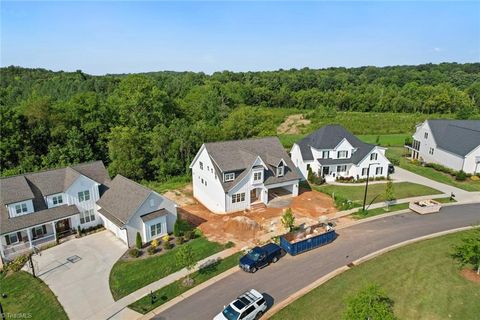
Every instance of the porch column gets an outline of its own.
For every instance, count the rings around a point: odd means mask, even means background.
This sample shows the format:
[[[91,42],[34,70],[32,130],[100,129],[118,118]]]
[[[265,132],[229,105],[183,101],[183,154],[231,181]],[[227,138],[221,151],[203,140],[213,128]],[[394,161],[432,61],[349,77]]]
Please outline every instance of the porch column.
[[[32,242],[31,228],[27,228],[27,235],[29,242],[30,248],[32,248],[33,247]]]
[[[57,240],[57,236],[56,231],[55,222],[52,222],[52,226],[54,234],[55,242]]]

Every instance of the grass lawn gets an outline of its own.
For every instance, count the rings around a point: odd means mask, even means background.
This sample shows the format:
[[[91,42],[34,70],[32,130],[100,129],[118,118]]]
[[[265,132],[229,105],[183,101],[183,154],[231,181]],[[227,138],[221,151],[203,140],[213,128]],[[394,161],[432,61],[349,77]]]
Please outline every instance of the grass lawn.
[[[459,319],[478,319],[480,314],[480,284],[464,279],[459,273],[458,266],[449,255],[452,251],[452,245],[459,243],[466,233],[474,231],[466,231],[416,243],[396,250],[364,263],[336,277],[297,300],[276,314],[271,319],[283,320],[294,319],[330,319],[335,320],[340,319],[345,308],[345,299],[370,283],[378,284],[394,302],[394,313],[400,319]]]
[[[387,207],[378,208],[372,209],[367,211],[367,214],[362,214],[359,212],[352,214],[352,217],[356,219],[362,219],[374,216],[392,212],[408,209],[409,207],[409,203],[403,203],[399,204],[391,205],[387,211]],[[441,198],[433,199],[436,201],[442,203],[446,203],[457,202],[454,200],[450,200],[450,197],[444,197],[446,198]]]
[[[161,194],[166,192],[170,190],[180,189],[187,185],[187,184],[191,182],[191,175],[187,175],[183,176],[179,176],[173,177],[168,180],[162,182],[152,181],[142,181],[142,184],[148,188],[149,188]]]
[[[176,247],[164,254],[144,259],[132,260],[119,260],[113,267],[110,274],[110,289],[115,300],[119,299],[149,284],[183,268],[176,264],[176,260],[175,255],[177,250]],[[202,236],[183,245],[187,246],[191,246],[196,259],[198,261],[223,250],[225,246],[215,242],[211,242]]]
[[[307,135],[303,134],[278,134],[278,137],[284,148],[290,150],[294,143],[302,139]]]
[[[156,300],[152,305],[150,294],[144,297],[130,305],[128,307],[140,313],[144,314],[169,301],[196,286],[212,278],[237,265],[240,257],[243,253],[237,253],[199,271],[194,272],[191,277],[194,281],[193,286],[185,287],[182,283],[183,278],[172,283],[154,292]]]
[[[375,135],[371,134],[373,135],[358,135],[357,137],[361,140],[367,143],[374,144],[375,144],[388,147],[393,146],[403,146],[405,143],[405,139],[412,136],[409,134],[393,134]],[[377,144],[377,140],[378,138],[378,142]]]
[[[331,195],[332,197],[350,201],[353,203],[353,207],[362,205],[363,201],[365,186],[348,186],[326,185],[314,186],[315,190]],[[425,186],[408,182],[401,182],[399,183],[394,183],[394,193],[396,198],[400,199],[418,196],[441,194],[441,192],[435,189]],[[386,183],[382,183],[380,184],[372,184],[368,186],[367,201],[367,205],[373,201],[373,203],[381,202],[385,201],[385,193]],[[336,202],[338,206],[337,200]]]
[[[7,276],[0,274],[0,292],[7,294],[7,298],[0,298],[7,319],[15,317],[19,319],[22,315],[26,315],[21,318],[42,319],[62,319],[69,320],[63,308],[58,301],[56,297],[44,282],[37,278],[33,278],[28,272],[20,271]]]

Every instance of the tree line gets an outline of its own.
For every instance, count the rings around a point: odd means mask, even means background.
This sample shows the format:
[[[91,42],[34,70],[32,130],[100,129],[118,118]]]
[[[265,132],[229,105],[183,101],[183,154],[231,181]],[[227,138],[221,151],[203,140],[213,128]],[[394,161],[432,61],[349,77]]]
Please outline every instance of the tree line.
[[[462,64],[444,63],[410,66],[284,70],[264,72],[218,72],[211,75],[191,72],[155,72],[139,74],[93,76],[80,72],[54,72],[42,69],[30,69],[12,66],[0,69],[0,147],[2,176],[9,175],[93,160],[102,160],[108,164],[111,175],[120,173],[130,178],[161,181],[169,177],[188,173],[188,166],[202,142],[276,134],[276,126],[287,114],[281,110],[295,109],[316,112],[321,116],[341,111],[456,114],[457,118],[476,118],[480,113],[480,63]]]

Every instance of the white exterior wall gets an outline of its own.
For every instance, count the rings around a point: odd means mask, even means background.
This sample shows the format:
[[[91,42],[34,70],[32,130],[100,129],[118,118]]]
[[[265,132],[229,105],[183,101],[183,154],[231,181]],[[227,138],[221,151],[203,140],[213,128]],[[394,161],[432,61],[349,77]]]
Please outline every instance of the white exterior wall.
[[[167,210],[172,213],[148,222],[148,225],[154,224],[157,220],[162,222],[162,230],[163,234],[161,236],[173,231],[174,224],[177,218],[177,211],[176,204],[172,201],[152,191],[150,195],[126,224],[126,228],[128,235],[128,245],[131,246],[135,245],[137,231],[141,234],[143,243],[150,241],[150,228],[147,229],[141,218],[145,214],[165,208]]]
[[[79,224],[81,228],[86,228],[100,224],[104,223],[99,217],[96,203],[99,199],[99,189],[98,191],[99,184],[96,182],[84,176],[79,176],[65,192],[64,203],[70,205],[76,205],[80,212],[92,209],[94,210],[95,220],[84,224],[80,224],[80,220],[78,216],[75,216],[76,220],[72,218],[72,228],[74,224],[76,228]],[[86,201],[79,202],[78,196],[78,192],[88,190],[89,190],[90,194],[90,199]]]
[[[359,163],[358,166],[355,166],[355,172],[353,176],[356,178],[357,173],[360,179],[368,177],[366,175],[362,175],[362,168],[368,168],[369,163],[379,163],[379,165],[371,165],[370,170],[369,177],[387,177],[388,173],[388,166],[390,162],[385,156],[385,149],[383,148],[375,147],[364,159],[364,160]],[[373,153],[378,153],[377,160],[370,160],[370,155]],[[376,167],[382,167],[382,174],[376,174]]]
[[[66,195],[63,193],[56,193],[58,194],[53,194],[46,197],[45,196],[45,201],[47,205],[48,208],[51,208],[62,205],[67,204],[66,201]],[[53,201],[53,197],[56,197],[61,195],[62,197],[62,201],[64,201],[60,204],[54,204]]]
[[[218,213],[225,212],[225,193],[219,179],[223,179],[223,177],[216,177],[216,172],[206,149],[202,145],[197,158],[192,165],[192,174],[193,194],[195,198],[211,211]],[[203,162],[203,171],[200,167],[200,162]],[[203,178],[207,185],[201,183]]]
[[[466,173],[474,174],[480,172],[480,163],[476,163],[480,161],[480,144],[479,147],[478,147],[468,154],[467,155],[464,162],[463,169]]]
[[[297,170],[301,176],[303,180],[307,180],[308,174],[307,168],[307,164],[309,164],[312,166],[312,170],[314,170],[313,166],[312,165],[314,161],[305,161],[302,156],[301,154],[300,147],[296,144],[294,144],[291,150],[290,155],[293,163],[294,163],[298,170]]]
[[[34,212],[34,209],[32,200],[25,200],[27,201],[23,201],[14,203],[7,205],[8,212],[10,217],[15,217],[32,213]],[[15,206],[18,205],[23,205],[21,204],[26,204],[27,206],[27,210],[28,211],[17,214],[16,211]]]

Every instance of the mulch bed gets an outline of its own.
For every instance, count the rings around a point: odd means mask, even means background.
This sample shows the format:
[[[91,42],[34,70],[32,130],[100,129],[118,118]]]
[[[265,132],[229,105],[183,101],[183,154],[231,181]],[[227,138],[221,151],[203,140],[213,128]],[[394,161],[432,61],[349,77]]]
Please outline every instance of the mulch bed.
[[[477,274],[474,270],[466,268],[459,273],[463,276],[461,277],[463,277],[470,281],[480,284],[480,275],[477,275]]]

